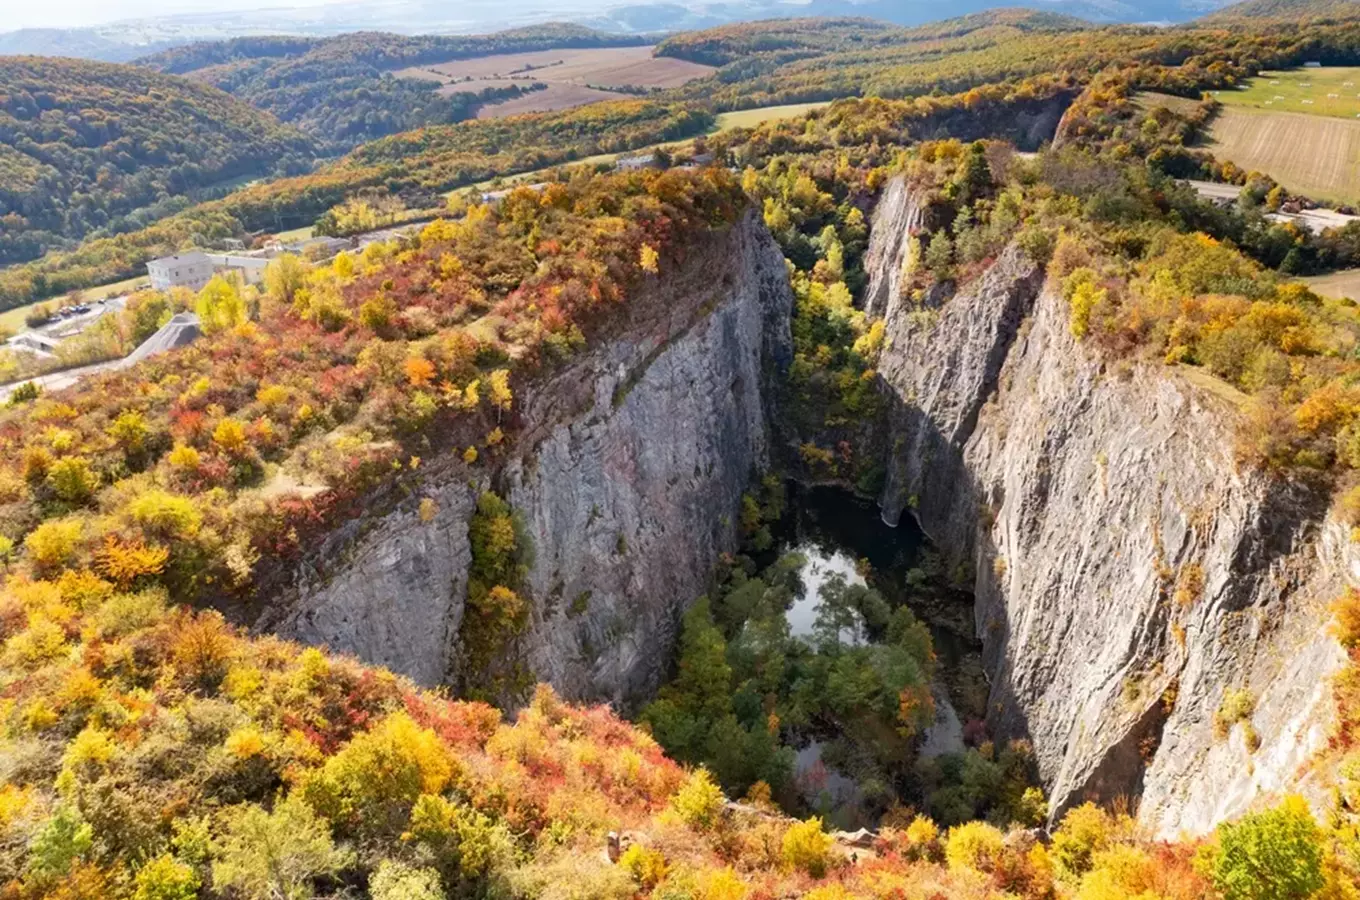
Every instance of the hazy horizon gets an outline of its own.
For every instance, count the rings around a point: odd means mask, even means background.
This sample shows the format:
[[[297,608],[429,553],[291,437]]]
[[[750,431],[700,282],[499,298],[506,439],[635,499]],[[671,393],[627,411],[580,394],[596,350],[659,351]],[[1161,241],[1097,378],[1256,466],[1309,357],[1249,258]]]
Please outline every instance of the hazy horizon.
[[[225,8],[220,0],[49,0],[40,4],[31,4],[9,11],[0,27],[0,32],[20,30],[26,28],[71,28],[104,25],[121,21],[209,13],[238,13],[270,9],[297,9],[348,5],[352,0],[243,0]]]

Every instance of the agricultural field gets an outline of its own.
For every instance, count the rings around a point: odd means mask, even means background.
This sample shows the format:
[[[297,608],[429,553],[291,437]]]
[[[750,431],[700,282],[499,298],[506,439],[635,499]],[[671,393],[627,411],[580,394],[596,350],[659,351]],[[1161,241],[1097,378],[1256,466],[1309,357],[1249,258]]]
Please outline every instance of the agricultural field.
[[[1271,94],[1262,99],[1258,85],[1247,90],[1218,92],[1215,96],[1225,104],[1212,121],[1201,145],[1219,158],[1232,161],[1243,169],[1266,173],[1291,190],[1324,202],[1354,204],[1360,201],[1360,118],[1346,118],[1334,112],[1343,108],[1342,100],[1329,101],[1330,105],[1303,105],[1296,85],[1292,110],[1317,110],[1313,112],[1290,111]],[[1138,101],[1143,107],[1164,106],[1181,113],[1192,112],[1198,101],[1150,92],[1141,94]],[[1322,76],[1314,76],[1313,85],[1320,88],[1326,83],[1344,84],[1352,79],[1343,75],[1327,74],[1325,83]],[[1360,85],[1360,69],[1311,69],[1315,73],[1353,72],[1356,83]],[[1284,84],[1272,85],[1276,78],[1261,78],[1271,91],[1289,90]],[[1360,98],[1351,97],[1355,109],[1360,111]]]
[[[815,102],[763,107],[719,114],[713,131],[721,131],[736,127],[753,128],[768,121],[799,117],[811,111],[829,105],[825,102]]]
[[[440,92],[446,94],[537,83],[547,87],[501,103],[484,105],[477,117],[490,118],[533,112],[561,110],[607,99],[616,99],[623,94],[677,87],[714,71],[712,67],[678,59],[652,56],[652,46],[607,48],[565,49],[501,54],[412,67],[394,73],[401,77],[438,81],[442,85]]]
[[[1220,158],[1231,160],[1242,168],[1267,173],[1292,191],[1323,201],[1352,204],[1360,200],[1360,120],[1345,120],[1328,116],[1227,107],[1211,123],[1206,147]]]
[[[1312,115],[1354,119],[1360,118],[1360,67],[1322,67],[1268,72],[1249,80],[1236,90],[1213,91],[1212,95],[1227,107],[1278,112],[1294,112]]]
[[[1210,92],[1223,106],[1211,125],[1202,145],[1221,159],[1230,160],[1242,168],[1267,173],[1292,191],[1326,202],[1349,204],[1360,202],[1360,67],[1322,67],[1265,72],[1245,82],[1239,89]],[[1143,106],[1159,105],[1187,113],[1197,101],[1147,92],[1139,98]]]
[[[1324,296],[1340,299],[1347,298],[1360,301],[1360,269],[1346,269],[1322,275],[1307,277],[1300,280],[1305,283],[1315,292]]]
[[[527,113],[558,111],[601,101],[620,99],[619,93],[579,85],[552,82],[543,89],[532,91],[502,102],[482,105],[477,111],[477,119],[499,118]]]

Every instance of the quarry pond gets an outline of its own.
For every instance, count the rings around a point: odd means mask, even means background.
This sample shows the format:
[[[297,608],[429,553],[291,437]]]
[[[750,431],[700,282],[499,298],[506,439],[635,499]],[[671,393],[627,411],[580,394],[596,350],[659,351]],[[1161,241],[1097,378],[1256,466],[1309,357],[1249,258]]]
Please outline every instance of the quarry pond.
[[[892,610],[907,606],[928,628],[937,662],[930,687],[935,719],[915,738],[915,758],[926,759],[964,750],[962,722],[983,717],[987,687],[981,671],[980,644],[975,637],[971,594],[951,586],[931,542],[911,516],[903,516],[897,528],[884,524],[874,503],[840,488],[786,483],[787,508],[774,533],[774,546],[757,561],[764,566],[794,553],[800,560],[796,590],[785,614],[790,636],[814,646],[827,633],[828,623],[819,624],[828,594],[843,585],[875,590]],[[840,828],[876,825],[883,803],[870,794],[885,789],[904,803],[918,788],[903,771],[888,779],[891,783],[866,790],[861,754],[834,723],[819,723],[800,737],[794,762],[794,780],[803,802]],[[834,622],[842,645],[863,648],[884,638],[871,633],[860,616]],[[880,772],[867,777],[876,781]]]

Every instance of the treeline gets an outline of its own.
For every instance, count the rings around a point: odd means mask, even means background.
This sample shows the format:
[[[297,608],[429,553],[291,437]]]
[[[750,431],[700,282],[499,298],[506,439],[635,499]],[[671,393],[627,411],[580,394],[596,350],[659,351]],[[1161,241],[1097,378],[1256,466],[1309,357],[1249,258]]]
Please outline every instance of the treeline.
[[[1091,24],[1072,17],[1017,8],[1005,8],[975,13],[939,22],[909,28],[871,19],[849,17],[835,18],[779,19],[739,23],[675,35],[657,45],[656,55],[673,57],[714,66],[724,66],[739,60],[750,62],[753,57],[771,57],[781,62],[845,52],[856,52],[962,36],[988,27],[1004,25],[1027,31],[1047,30],[1066,31],[1090,28]]]
[[[705,65],[722,66],[759,54],[775,54],[785,59],[805,58],[857,47],[884,46],[906,40],[911,30],[885,22],[865,18],[846,17],[838,18],[777,19],[764,21],[735,23],[701,31],[685,32],[671,36],[657,45],[655,55],[682,59]]]
[[[352,33],[331,38],[253,37],[194,44],[146,57],[140,64],[165,72],[182,74],[210,83],[308,132],[330,153],[341,153],[369,140],[427,125],[450,124],[473,117],[481,104],[520,95],[522,88],[478,89],[474,87],[444,95],[434,80],[396,77],[393,73],[401,68],[470,57],[561,48],[629,46],[647,43],[646,36],[608,34],[573,25],[551,24],[484,35],[462,36],[410,36],[371,32]]]
[[[567,162],[600,153],[617,152],[702,133],[713,123],[712,115],[689,105],[628,100],[590,105],[558,113],[472,121],[450,126],[428,128],[372,143],[316,173],[250,186],[217,201],[201,204],[139,230],[88,241],[74,250],[50,253],[40,260],[0,271],[0,308],[9,308],[46,297],[141,274],[146,261],[189,245],[262,230],[278,231],[311,224],[320,214],[360,190],[379,189],[403,198],[409,207],[441,203],[437,194],[483,180]]]
[[[1353,64],[1360,58],[1360,22],[1308,25],[1282,23],[1266,32],[1195,28],[1157,29],[1126,26],[1075,31],[1061,17],[1013,12],[1005,16],[965,17],[952,34],[935,25],[937,36],[925,37],[912,28],[877,44],[865,41],[823,52],[801,51],[787,58],[779,52],[750,51],[710,76],[677,89],[672,96],[704,100],[720,110],[828,100],[850,96],[906,97],[963,92],[976,86],[1045,73],[1065,73],[1084,81],[1110,66],[1185,67],[1178,78],[1165,72],[1166,83],[1181,82],[1179,93],[1224,85],[1264,68],[1292,66],[1314,59],[1330,65]],[[733,40],[732,51],[756,45],[754,39]]]
[[[298,131],[281,126],[277,120],[217,90],[131,66],[39,57],[0,58],[0,265],[32,259],[95,232],[114,234],[139,228],[196,194],[235,178],[309,170],[313,157],[313,143]]]
[[[1350,0],[1246,0],[1220,9],[1197,20],[1195,24],[1239,24],[1244,27],[1261,27],[1261,19],[1278,19],[1295,23],[1319,19],[1339,20],[1360,18],[1360,4]]]

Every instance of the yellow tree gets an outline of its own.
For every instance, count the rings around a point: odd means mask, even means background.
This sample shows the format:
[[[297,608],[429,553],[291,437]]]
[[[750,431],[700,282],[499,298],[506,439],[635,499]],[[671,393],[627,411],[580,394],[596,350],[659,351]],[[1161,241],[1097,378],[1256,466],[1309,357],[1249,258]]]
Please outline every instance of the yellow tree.
[[[498,410],[498,424],[503,413],[509,411],[513,402],[513,396],[509,383],[509,369],[499,369],[492,372],[489,377],[490,395],[492,402]]]
[[[245,322],[247,317],[247,310],[241,287],[238,281],[215,275],[199,293],[195,309],[202,329],[207,335],[230,329]]]
[[[291,304],[298,289],[305,285],[310,266],[298,256],[291,254],[284,254],[271,261],[266,267],[264,273],[264,283],[267,294],[276,301]]]

